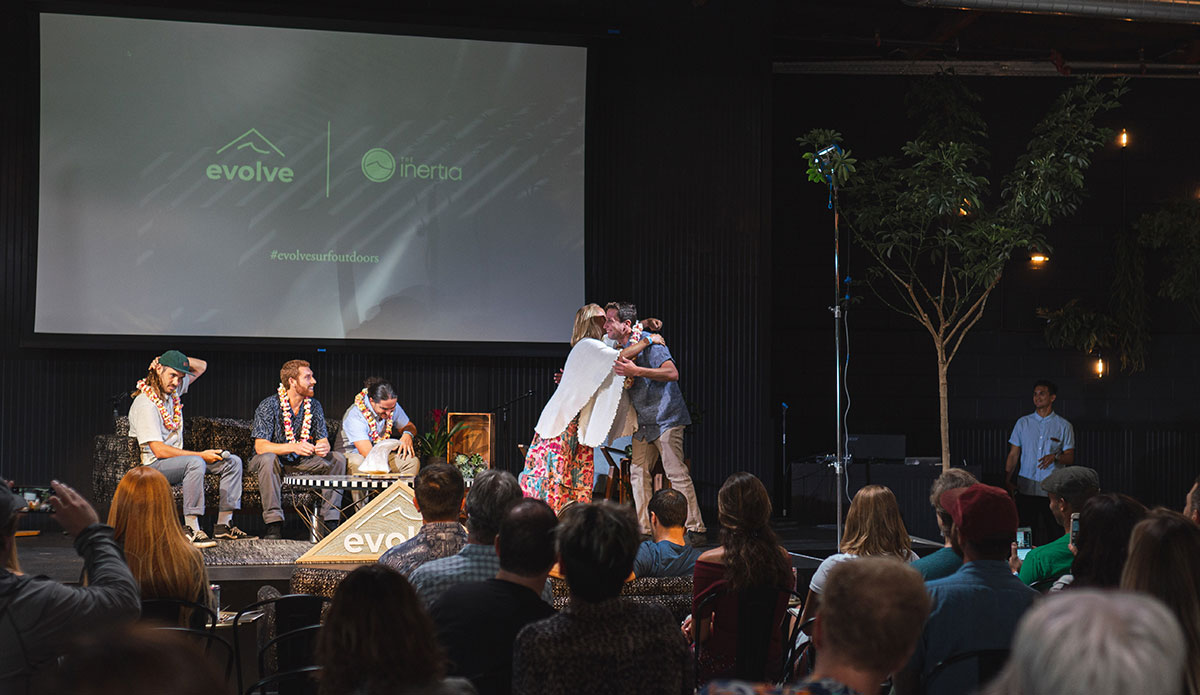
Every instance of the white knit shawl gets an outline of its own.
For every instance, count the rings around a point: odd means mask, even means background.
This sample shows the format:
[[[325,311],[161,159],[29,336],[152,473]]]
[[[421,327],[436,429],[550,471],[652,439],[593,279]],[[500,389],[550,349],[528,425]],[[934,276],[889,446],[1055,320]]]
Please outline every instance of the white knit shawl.
[[[579,415],[578,437],[583,446],[598,447],[607,440],[631,433],[635,421],[624,386],[624,378],[614,374],[613,367],[619,351],[608,347],[598,340],[584,338],[574,346],[568,356],[559,386],[544,408],[534,431],[545,440],[562,434],[575,416]]]

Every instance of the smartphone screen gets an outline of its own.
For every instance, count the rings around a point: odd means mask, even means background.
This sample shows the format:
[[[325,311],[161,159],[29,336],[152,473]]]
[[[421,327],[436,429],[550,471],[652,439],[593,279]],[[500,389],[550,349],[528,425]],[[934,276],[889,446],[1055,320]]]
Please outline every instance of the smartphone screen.
[[[1032,535],[1030,527],[1018,527],[1016,534],[1017,552],[1018,558],[1023,561],[1028,553],[1032,548]]]
[[[54,511],[48,502],[49,498],[53,493],[49,487],[18,487],[13,490],[23,498],[29,512],[44,512],[48,513]]]
[[[1072,513],[1071,520],[1070,539],[1070,543],[1076,544],[1079,530],[1079,513]]]

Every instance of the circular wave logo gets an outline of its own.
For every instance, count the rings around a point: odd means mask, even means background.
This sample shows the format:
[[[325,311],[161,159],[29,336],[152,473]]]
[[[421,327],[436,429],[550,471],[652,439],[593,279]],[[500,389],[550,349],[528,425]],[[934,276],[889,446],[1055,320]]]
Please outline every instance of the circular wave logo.
[[[394,157],[387,150],[380,148],[374,148],[364,154],[361,161],[361,165],[364,176],[374,182],[380,183],[389,180],[395,172],[396,164]]]

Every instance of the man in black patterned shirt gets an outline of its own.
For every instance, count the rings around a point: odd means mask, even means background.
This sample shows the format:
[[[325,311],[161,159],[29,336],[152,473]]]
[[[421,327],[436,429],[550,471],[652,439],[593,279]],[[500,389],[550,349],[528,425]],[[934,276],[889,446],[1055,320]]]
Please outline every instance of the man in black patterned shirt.
[[[563,612],[525,627],[519,634],[514,648],[513,692],[553,695],[604,691],[626,695],[675,693],[690,695],[694,690],[693,656],[672,614],[661,604],[641,604],[619,597],[624,582],[631,572],[639,541],[638,524],[631,508],[606,501],[591,504],[577,504],[563,511],[557,531],[557,548],[561,566],[571,591],[571,602]]]
[[[444,463],[436,463],[422,467],[414,480],[415,505],[421,514],[423,523],[417,534],[410,539],[391,548],[379,558],[379,562],[387,565],[407,576],[418,567],[429,561],[453,555],[459,552],[467,541],[467,535],[459,521],[464,502],[464,479],[457,467]]]
[[[255,455],[251,460],[249,470],[257,474],[267,530],[263,538],[282,539],[281,479],[284,471],[327,475],[346,475],[346,459],[341,453],[331,450],[324,413],[320,403],[314,397],[316,380],[308,362],[303,360],[291,360],[282,365],[277,393],[261,401],[255,412],[252,431],[255,442]],[[323,493],[322,515],[331,530],[340,518],[341,492],[328,490]]]

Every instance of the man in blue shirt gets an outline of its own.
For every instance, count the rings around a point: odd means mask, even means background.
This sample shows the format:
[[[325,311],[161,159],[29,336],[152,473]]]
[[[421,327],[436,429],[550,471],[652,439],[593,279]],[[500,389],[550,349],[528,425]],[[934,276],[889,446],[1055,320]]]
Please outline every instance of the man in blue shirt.
[[[941,496],[941,505],[951,516],[950,534],[952,545],[963,557],[964,565],[950,576],[927,583],[933,607],[909,664],[894,680],[898,695],[922,692],[921,681],[926,679],[925,695],[958,695],[974,691],[978,686],[979,664],[977,659],[967,659],[946,668],[934,678],[930,678],[936,666],[949,658],[966,652],[1009,649],[1020,618],[1038,595],[1012,574],[1006,561],[1017,526],[1017,511],[1011,498],[1003,489],[976,483],[970,487],[950,489]]]
[[[698,505],[690,472],[684,460],[683,441],[684,428],[692,422],[678,384],[679,374],[670,351],[663,345],[652,344],[632,360],[619,357],[613,371],[620,376],[635,377],[630,392],[630,399],[637,416],[638,425],[632,441],[633,452],[630,475],[636,510],[643,533],[650,533],[647,505],[652,492],[651,469],[657,459],[661,458],[664,470],[673,488],[682,493],[687,501],[686,530],[703,535],[706,530]],[[634,340],[633,327],[638,321],[636,306],[629,303],[619,303],[615,318],[606,320],[605,326],[608,337],[622,347]]]
[[[276,394],[265,398],[256,409],[251,434],[254,439],[255,453],[249,467],[258,477],[267,539],[282,539],[282,524],[284,516],[281,504],[281,481],[284,471],[328,475],[346,475],[346,458],[339,452],[333,451],[328,440],[327,425],[321,404],[314,397],[316,380],[309,363],[303,360],[290,360],[281,367],[280,382]],[[336,527],[340,514],[341,492],[328,490],[323,493],[322,515],[330,529]]]
[[[652,533],[652,540],[645,540],[640,545],[635,559],[633,571],[636,577],[668,577],[691,576],[700,551],[686,542],[684,524],[687,511],[687,501],[681,493],[672,489],[661,489],[654,493],[648,504],[649,521]]]
[[[1056,467],[1073,465],[1075,460],[1075,446],[1073,429],[1070,423],[1052,411],[1058,388],[1051,382],[1043,380],[1035,383],[1033,395],[1035,412],[1020,418],[1015,425],[1009,440],[1010,448],[1005,465],[1007,486],[1016,496],[1017,508],[1022,525],[1032,527],[1033,545],[1042,545],[1056,537],[1058,526],[1049,508],[1046,492],[1040,486]]]

